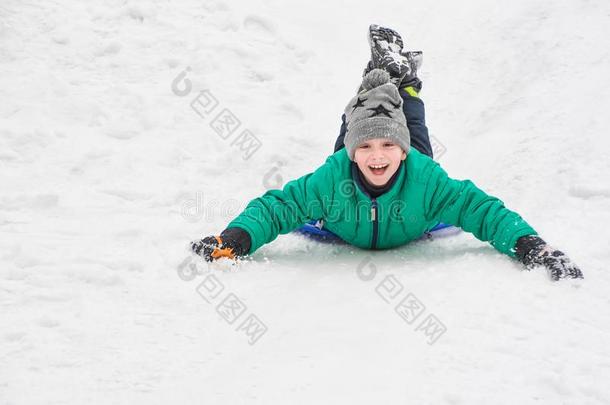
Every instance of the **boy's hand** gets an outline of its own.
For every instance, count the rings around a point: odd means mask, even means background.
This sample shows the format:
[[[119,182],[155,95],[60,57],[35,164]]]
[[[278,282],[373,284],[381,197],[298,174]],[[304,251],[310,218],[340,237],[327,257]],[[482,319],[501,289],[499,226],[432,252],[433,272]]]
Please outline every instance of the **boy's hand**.
[[[226,257],[231,259],[235,259],[235,255],[232,247],[225,246],[220,236],[209,236],[197,242],[191,242],[191,248],[193,252],[203,257],[207,261],[211,262],[222,257]]]
[[[551,279],[555,281],[565,278],[583,279],[582,271],[571,261],[567,255],[561,251],[555,249],[549,245],[537,236],[526,236],[519,239],[516,246],[517,255],[526,266],[526,268],[531,269],[539,265],[545,266],[549,272]]]
[[[238,228],[229,228],[221,233],[221,235],[209,236],[199,241],[191,242],[191,248],[193,252],[201,256],[208,262],[224,257],[234,260],[239,257],[246,255],[250,248],[250,238],[247,232]]]

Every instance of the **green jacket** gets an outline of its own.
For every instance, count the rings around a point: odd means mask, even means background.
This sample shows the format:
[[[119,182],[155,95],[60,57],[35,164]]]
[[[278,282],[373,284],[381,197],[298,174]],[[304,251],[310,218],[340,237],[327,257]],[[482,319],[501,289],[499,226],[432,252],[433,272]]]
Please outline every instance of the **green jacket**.
[[[247,231],[251,238],[250,255],[263,245],[272,241],[280,234],[289,233],[312,219],[324,219],[324,228],[333,232],[350,244],[366,249],[382,249],[396,247],[417,239],[440,222],[458,226],[483,241],[487,241],[500,252],[515,258],[514,246],[519,237],[538,233],[516,213],[506,208],[501,200],[487,194],[478,188],[469,180],[454,180],[432,159],[412,148],[404,162],[400,165],[397,179],[390,190],[376,198],[371,198],[360,189],[351,174],[351,162],[344,148],[328,157],[323,165],[313,172],[287,183],[282,190],[270,190],[260,197],[252,200],[248,205],[226,228],[238,227]]]

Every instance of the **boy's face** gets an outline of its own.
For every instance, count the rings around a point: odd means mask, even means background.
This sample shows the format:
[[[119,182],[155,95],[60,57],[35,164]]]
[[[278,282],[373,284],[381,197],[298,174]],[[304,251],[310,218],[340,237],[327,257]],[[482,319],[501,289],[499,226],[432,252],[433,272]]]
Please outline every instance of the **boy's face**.
[[[390,140],[382,138],[377,138],[366,141],[359,145],[356,149],[354,156],[354,160],[369,183],[375,186],[382,186],[386,184],[399,167],[401,160],[406,159],[406,153],[396,144]]]

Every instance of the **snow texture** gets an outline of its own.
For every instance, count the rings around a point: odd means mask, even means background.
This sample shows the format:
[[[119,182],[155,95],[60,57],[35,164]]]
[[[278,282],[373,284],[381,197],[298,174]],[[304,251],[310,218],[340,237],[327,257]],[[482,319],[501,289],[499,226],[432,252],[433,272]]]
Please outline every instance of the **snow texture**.
[[[548,404],[610,404],[610,268],[610,142],[608,138],[610,98],[610,4],[606,0],[425,2],[283,2],[278,0],[131,1],[126,0],[33,2],[3,0],[0,11],[0,404]],[[188,241],[219,232],[254,197],[318,168],[332,151],[343,109],[356,90],[369,57],[366,29],[373,22],[402,32],[408,49],[424,50],[422,95],[439,162],[453,178],[469,179],[522,215],[549,242],[566,253],[583,269],[585,280],[552,282],[541,268],[531,272],[469,234],[419,241],[394,250],[375,252],[313,242],[293,234],[281,236],[236,267],[221,262],[211,268],[185,254]]]

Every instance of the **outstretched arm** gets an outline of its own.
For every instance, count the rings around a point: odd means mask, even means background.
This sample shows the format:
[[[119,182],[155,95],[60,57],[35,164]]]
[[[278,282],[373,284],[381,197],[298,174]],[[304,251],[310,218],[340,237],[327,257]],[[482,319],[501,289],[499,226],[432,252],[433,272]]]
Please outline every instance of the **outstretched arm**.
[[[422,179],[427,179],[424,206],[426,220],[448,223],[457,226],[470,233],[480,240],[487,241],[495,248],[502,253],[515,257],[514,247],[518,237],[537,234],[535,230],[516,213],[506,208],[501,200],[485,193],[469,180],[458,180],[450,178],[437,162],[430,161],[429,165],[423,170]]]
[[[324,169],[307,175],[287,183],[282,190],[269,190],[262,196],[251,201],[242,213],[228,224],[228,228],[235,227],[241,228],[247,231],[251,238],[251,247],[247,253],[251,254],[263,245],[272,241],[280,234],[285,234],[290,232],[312,219],[325,218],[325,207],[323,207],[323,199],[318,190],[318,185],[324,182],[331,183],[332,179]]]
[[[565,277],[574,278],[582,278],[582,272],[569,259],[564,253],[551,247],[537,235],[536,231],[517,213],[506,208],[501,200],[487,194],[476,186],[469,180],[458,180],[450,178],[444,170],[435,162],[431,161],[429,165],[422,173],[422,179],[427,179],[424,206],[425,214],[428,220],[452,224],[460,227],[482,241],[487,241],[497,250],[521,261],[529,269],[538,265],[545,266],[549,271],[551,277],[554,281]]]
[[[209,261],[222,257],[234,258],[251,254],[263,245],[272,241],[280,234],[285,234],[290,232],[312,219],[325,218],[332,196],[324,196],[322,191],[323,185],[334,184],[332,164],[328,161],[314,172],[287,183],[282,190],[270,190],[260,197],[251,200],[243,212],[230,222],[225,230],[219,236],[209,236],[197,242],[192,243],[192,250]]]

